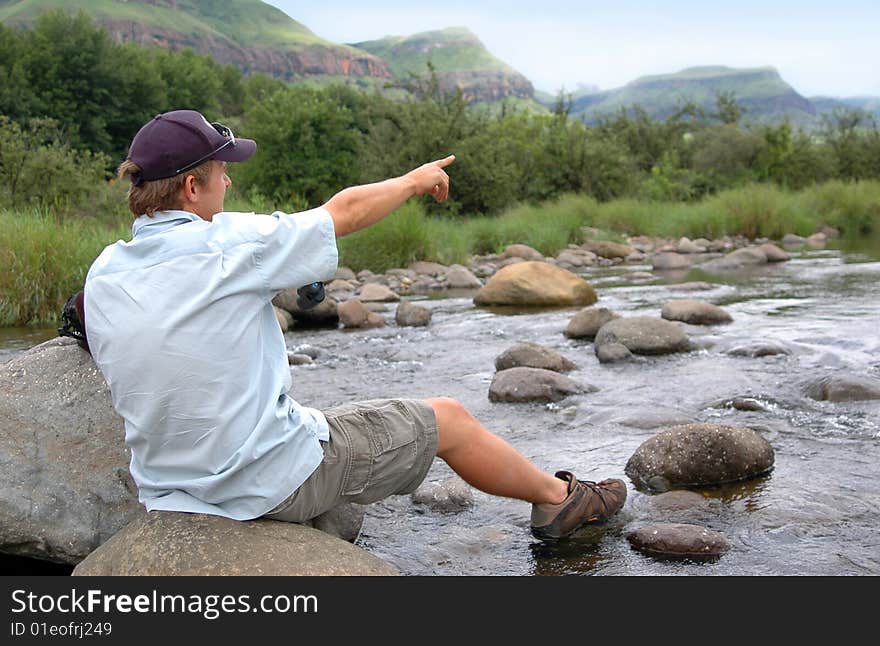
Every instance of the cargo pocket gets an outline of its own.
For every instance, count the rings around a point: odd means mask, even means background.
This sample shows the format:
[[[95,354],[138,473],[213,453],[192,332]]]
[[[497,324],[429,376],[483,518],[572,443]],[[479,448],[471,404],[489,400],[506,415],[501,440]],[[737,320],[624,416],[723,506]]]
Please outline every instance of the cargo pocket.
[[[414,424],[411,416],[404,406],[395,401],[374,409],[365,409],[361,413],[365,421],[365,426],[369,431],[373,454],[377,458],[385,453],[396,450],[414,442],[415,438],[413,431]]]
[[[367,431],[366,425],[361,422],[361,415],[351,415],[341,416],[335,419],[337,427],[346,438],[346,442],[348,446],[348,457],[341,489],[341,496],[352,496],[362,493],[369,485],[372,476],[373,464],[373,453],[370,435]],[[353,419],[356,423],[351,423]]]

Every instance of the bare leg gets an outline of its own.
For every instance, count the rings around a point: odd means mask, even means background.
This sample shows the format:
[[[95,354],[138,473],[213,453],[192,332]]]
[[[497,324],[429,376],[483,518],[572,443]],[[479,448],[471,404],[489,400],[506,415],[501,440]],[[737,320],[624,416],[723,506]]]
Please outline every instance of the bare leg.
[[[438,444],[437,455],[467,482],[478,489],[490,494],[518,499],[534,503],[559,503],[567,497],[567,483],[539,469],[501,438],[488,431],[456,400],[448,398],[432,398],[425,401],[435,410],[438,426]]]

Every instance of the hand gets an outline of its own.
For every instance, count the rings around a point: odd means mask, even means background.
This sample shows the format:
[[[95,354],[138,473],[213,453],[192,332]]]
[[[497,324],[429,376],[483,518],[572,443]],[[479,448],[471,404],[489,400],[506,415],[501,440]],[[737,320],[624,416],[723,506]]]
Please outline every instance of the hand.
[[[406,177],[413,182],[416,195],[432,194],[438,203],[448,198],[449,188],[449,177],[443,169],[455,161],[455,156],[451,155],[446,158],[425,164],[409,172]]]

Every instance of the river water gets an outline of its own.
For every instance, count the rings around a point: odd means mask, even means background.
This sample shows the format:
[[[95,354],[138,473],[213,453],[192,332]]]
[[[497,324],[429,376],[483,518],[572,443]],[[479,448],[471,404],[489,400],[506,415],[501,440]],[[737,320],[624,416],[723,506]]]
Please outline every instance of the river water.
[[[586,528],[564,543],[545,545],[529,536],[529,504],[473,492],[473,506],[459,513],[444,513],[413,503],[409,496],[395,496],[369,507],[358,544],[409,575],[863,575],[880,573],[880,401],[832,403],[811,400],[802,393],[804,383],[837,372],[880,378],[880,263],[875,255],[828,250],[794,254],[792,261],[735,273],[709,275],[697,269],[647,280],[630,279],[626,274],[651,268],[629,265],[587,271],[582,275],[596,287],[599,303],[624,316],[659,315],[663,303],[674,298],[697,298],[720,304],[735,318],[731,324],[711,327],[684,326],[699,350],[616,365],[599,365],[590,342],[567,339],[562,332],[579,307],[523,312],[475,308],[471,291],[419,301],[434,311],[428,328],[398,328],[393,324],[394,304],[387,308],[388,327],[370,330],[289,332],[286,337],[290,350],[309,344],[322,352],[313,365],[293,367],[293,396],[305,405],[325,407],[368,398],[450,396],[459,399],[484,424],[546,470],[569,469],[583,479],[623,478],[631,488],[625,509],[605,525]],[[683,510],[663,510],[652,496],[636,491],[624,474],[625,463],[640,444],[672,424],[694,420],[745,426],[758,430],[775,448],[775,469],[766,477],[725,487],[701,489],[705,504]],[[599,390],[552,404],[489,403],[488,394],[496,356],[520,340],[552,347],[579,366],[568,375]],[[627,532],[658,521],[702,524],[724,535],[732,549],[713,563],[657,561],[633,550],[626,539]],[[53,330],[6,332],[0,339],[0,362],[52,334]],[[748,358],[724,353],[733,346],[753,346],[766,341],[784,345],[790,354]],[[743,411],[724,404],[735,397],[749,397],[763,410]],[[442,481],[453,474],[441,460],[435,460],[427,481]],[[689,293],[674,286],[687,281],[710,281],[711,289]]]

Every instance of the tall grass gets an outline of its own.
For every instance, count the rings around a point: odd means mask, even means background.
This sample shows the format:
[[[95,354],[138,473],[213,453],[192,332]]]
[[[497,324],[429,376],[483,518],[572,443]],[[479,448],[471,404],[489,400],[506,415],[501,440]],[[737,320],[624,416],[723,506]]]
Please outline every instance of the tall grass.
[[[88,269],[103,247],[117,239],[130,237],[130,218],[111,226],[94,219],[73,219],[61,220],[44,211],[35,209],[21,212],[0,211],[0,283],[0,326],[53,324],[58,322],[60,310],[69,295],[81,289]]]
[[[670,203],[622,199],[601,204],[586,195],[568,195],[536,205],[517,205],[496,218],[429,218],[420,203],[412,200],[379,224],[339,240],[340,264],[356,270],[369,269],[378,273],[394,267],[405,267],[417,260],[432,260],[445,264],[466,263],[473,254],[498,253],[511,243],[529,244],[546,255],[554,255],[569,244],[582,242],[582,227],[591,226],[607,232],[606,237],[639,234],[670,238],[683,236],[713,238],[731,234],[778,239],[787,233],[810,234],[823,224],[839,228],[846,237],[866,237],[880,233],[880,181],[849,183],[833,181],[794,193],[770,185],[754,185],[726,191],[698,203]],[[81,288],[88,268],[103,247],[117,239],[130,239],[130,215],[60,219],[46,212],[34,209],[18,213],[0,210],[0,282],[0,326],[54,323],[67,296]],[[250,204],[247,197],[237,197],[229,204],[230,209],[266,211],[257,195]]]

